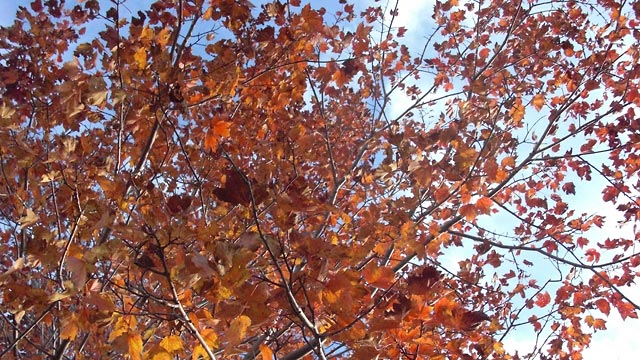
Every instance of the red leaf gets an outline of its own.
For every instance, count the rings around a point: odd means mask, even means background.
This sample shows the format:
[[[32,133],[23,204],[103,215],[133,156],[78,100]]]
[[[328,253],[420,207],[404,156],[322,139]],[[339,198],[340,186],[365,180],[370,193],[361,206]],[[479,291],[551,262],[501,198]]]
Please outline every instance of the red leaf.
[[[606,299],[600,299],[596,300],[595,304],[602,313],[606,315],[609,315],[610,311],[610,303]]]
[[[585,253],[587,261],[592,262],[598,262],[600,258],[600,253],[595,249],[592,248],[587,250],[586,251]]]
[[[548,305],[549,304],[551,299],[549,293],[545,291],[546,292],[540,293],[536,295],[535,304],[540,307],[544,307]]]
[[[627,317],[632,318],[638,318],[635,307],[630,303],[622,301],[620,301],[615,305],[618,310],[623,320],[627,318]]]

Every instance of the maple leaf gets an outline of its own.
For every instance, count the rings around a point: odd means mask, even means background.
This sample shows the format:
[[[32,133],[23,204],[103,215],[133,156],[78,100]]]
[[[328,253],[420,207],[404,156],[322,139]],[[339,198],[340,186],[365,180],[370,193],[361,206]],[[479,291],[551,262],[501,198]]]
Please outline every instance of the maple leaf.
[[[230,134],[231,122],[219,120],[214,120],[213,123],[212,131],[214,136],[228,137]]]
[[[229,203],[233,205],[237,205],[239,204],[246,205],[250,204],[253,196],[253,200],[258,204],[262,203],[266,198],[268,194],[265,186],[260,185],[255,182],[251,182],[252,185],[250,189],[244,177],[235,170],[232,169],[226,172],[224,186],[215,188],[213,192],[216,197],[221,200]]]
[[[407,277],[407,288],[411,294],[426,294],[432,291],[432,287],[441,279],[442,275],[438,272],[436,268],[432,266],[424,266],[419,273],[411,275]]]
[[[60,337],[66,340],[74,340],[76,337],[80,329],[79,329],[77,321],[77,315],[72,314],[66,321],[62,327]]]
[[[167,201],[167,205],[171,213],[175,214],[180,213],[187,210],[191,206],[192,198],[186,195],[172,195]]]
[[[541,110],[545,103],[545,98],[543,94],[538,94],[534,96],[532,100],[532,103],[536,110],[539,111]]]
[[[20,228],[23,229],[30,226],[34,224],[38,221],[38,217],[37,216],[33,210],[27,207],[23,213],[23,215],[18,221],[19,225],[20,223]]]
[[[492,319],[481,311],[463,311],[457,320],[461,329],[468,331],[476,330],[483,321],[488,321]]]
[[[146,68],[147,62],[147,49],[143,47],[141,47],[135,51],[134,58],[137,68],[141,70],[145,68]]]
[[[230,327],[228,331],[227,338],[231,347],[238,345],[246,337],[246,333],[251,323],[251,319],[244,315],[242,315],[232,320]]]
[[[605,299],[600,299],[596,300],[595,304],[601,312],[605,314],[605,315],[609,315],[610,311],[610,302]]]
[[[377,287],[385,289],[391,286],[395,279],[394,272],[390,268],[377,266],[375,263],[371,262],[364,268],[362,274],[364,279],[369,283]]]
[[[143,345],[142,338],[140,334],[132,333],[127,334],[128,340],[128,350],[127,352],[131,360],[138,360],[142,359],[142,353]]]
[[[535,304],[540,307],[544,307],[548,305],[549,304],[551,299],[549,294],[548,292],[544,292],[536,295],[536,297]]]

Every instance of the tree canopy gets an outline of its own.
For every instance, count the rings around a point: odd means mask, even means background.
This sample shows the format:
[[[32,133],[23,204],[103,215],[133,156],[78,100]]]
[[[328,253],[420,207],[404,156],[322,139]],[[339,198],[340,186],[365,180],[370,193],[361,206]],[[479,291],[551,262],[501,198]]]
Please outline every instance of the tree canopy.
[[[640,47],[640,3],[636,1],[437,0],[424,11],[422,24],[404,25],[399,18],[411,9],[392,2],[212,0],[158,0],[149,5],[131,0],[85,1],[37,0],[20,7],[12,23],[0,29],[0,358],[260,359],[529,359],[580,359],[594,332],[604,330],[610,313],[637,319],[638,304],[627,294],[639,271],[638,239],[640,143]],[[521,330],[538,340],[528,350],[504,345]]]

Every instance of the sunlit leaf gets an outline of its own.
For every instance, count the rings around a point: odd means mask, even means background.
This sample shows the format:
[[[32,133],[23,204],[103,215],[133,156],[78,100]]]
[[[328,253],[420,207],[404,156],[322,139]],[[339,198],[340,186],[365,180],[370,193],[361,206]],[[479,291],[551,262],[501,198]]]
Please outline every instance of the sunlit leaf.
[[[227,332],[227,338],[231,347],[239,344],[246,336],[247,331],[251,323],[251,319],[244,315],[242,315],[232,320],[229,330]]]

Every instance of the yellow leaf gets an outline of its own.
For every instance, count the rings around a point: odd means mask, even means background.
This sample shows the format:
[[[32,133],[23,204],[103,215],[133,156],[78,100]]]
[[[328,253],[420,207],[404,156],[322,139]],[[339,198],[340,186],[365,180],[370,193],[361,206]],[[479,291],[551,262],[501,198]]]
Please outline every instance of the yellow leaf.
[[[144,44],[145,46],[149,46],[151,43],[151,41],[154,37],[154,33],[153,29],[152,29],[147,26],[145,26],[141,33],[139,37],[140,42]]]
[[[0,105],[0,119],[8,119],[15,113],[15,109],[11,107],[10,106],[9,104],[5,103],[3,103],[1,107]]]
[[[169,28],[163,28],[156,36],[156,43],[162,47],[166,46],[169,41],[171,34]]]
[[[160,342],[160,346],[170,353],[173,353],[184,349],[182,341],[180,337],[175,335],[171,335],[171,336],[166,337]]]
[[[62,327],[60,334],[60,338],[66,340],[74,340],[79,332],[77,321],[77,317],[75,313],[72,313],[70,319],[69,317]]]
[[[159,351],[159,352],[152,354],[154,355],[150,358],[153,360],[172,360],[174,359],[168,352],[164,351]]]
[[[216,348],[218,347],[217,340],[217,335],[215,331],[211,329],[204,329],[201,333],[202,336],[208,345],[212,348]]]
[[[496,353],[500,355],[504,354],[505,350],[504,352],[503,344],[499,342],[497,342],[493,344],[493,348]]]
[[[46,174],[43,174],[41,177],[40,183],[47,183],[53,181],[59,176],[60,176],[60,172],[57,170],[53,170]]]
[[[128,316],[122,316],[117,318],[115,326],[112,332],[111,332],[107,341],[111,342],[120,336],[128,332],[130,325],[135,327],[135,318]]]
[[[128,333],[128,352],[131,360],[141,360],[143,344],[140,334],[134,333]]]
[[[227,338],[229,342],[229,347],[237,346],[243,340],[246,335],[247,330],[251,324],[251,320],[247,315],[242,315],[232,320],[231,325],[227,333]]]
[[[217,336],[215,332],[211,329],[205,329],[201,331],[201,335],[204,339],[208,346],[212,349],[218,348],[217,340]],[[203,346],[199,344],[193,348],[192,357],[193,360],[199,360],[200,358],[207,359],[209,358]]]
[[[53,303],[71,296],[72,295],[70,291],[65,291],[61,293],[57,292],[56,292],[48,297],[48,301],[49,303]]]
[[[537,111],[540,111],[544,105],[545,103],[545,99],[544,95],[540,94],[538,94],[533,97],[532,102],[533,106],[535,107]]]
[[[23,229],[27,227],[36,223],[38,219],[37,215],[29,208],[27,208],[25,214],[18,221],[20,224],[20,228]]]
[[[146,48],[142,47],[141,47],[135,52],[134,56],[134,60],[136,64],[138,69],[141,70],[145,68],[147,63],[147,57]]]
[[[109,93],[109,91],[107,90],[97,90],[99,91],[95,91],[88,94],[86,100],[88,104],[96,106],[103,107]],[[144,68],[146,64],[146,52],[144,52],[144,65],[140,68]]]
[[[201,345],[198,345],[194,347],[192,354],[192,360],[194,360],[207,359],[208,357],[207,353]]]

